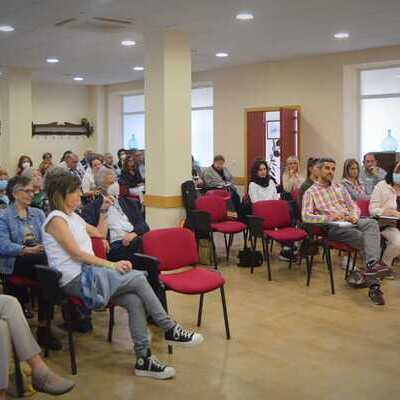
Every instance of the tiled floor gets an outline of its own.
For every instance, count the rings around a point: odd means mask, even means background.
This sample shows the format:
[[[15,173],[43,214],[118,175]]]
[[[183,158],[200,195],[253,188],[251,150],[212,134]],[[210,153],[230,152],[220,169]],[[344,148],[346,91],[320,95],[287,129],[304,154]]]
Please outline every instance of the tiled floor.
[[[226,287],[232,335],[232,341],[225,340],[222,314],[218,292],[206,296],[202,331],[206,340],[201,346],[190,349],[176,349],[171,357],[158,329],[153,329],[153,354],[177,368],[177,379],[163,382],[134,377],[133,372],[134,358],[127,328],[127,315],[122,309],[118,310],[114,341],[111,346],[105,341],[108,313],[94,313],[95,330],[92,334],[76,336],[79,373],[75,378],[77,386],[73,393],[66,395],[64,399],[93,399],[97,400],[114,399],[224,399],[228,400],[259,399],[305,399],[309,400],[358,399],[398,399],[400,395],[400,382],[398,378],[400,358],[400,280],[385,281],[383,287],[388,305],[382,307],[371,305],[365,289],[351,289],[345,285],[339,259],[335,259],[336,296],[330,295],[328,276],[325,265],[319,260],[310,288],[306,288],[304,267],[296,265],[290,272],[286,263],[278,261],[276,253],[272,264],[273,282],[267,282],[265,266],[257,268],[253,276],[248,269],[237,268],[232,257],[230,266],[221,261],[221,269],[227,281]],[[170,311],[175,318],[187,327],[195,327],[198,298],[187,296],[169,294]],[[57,354],[53,353],[49,362],[56,370],[65,373],[69,372],[68,354],[65,350]],[[36,399],[45,399],[43,395],[37,395]]]

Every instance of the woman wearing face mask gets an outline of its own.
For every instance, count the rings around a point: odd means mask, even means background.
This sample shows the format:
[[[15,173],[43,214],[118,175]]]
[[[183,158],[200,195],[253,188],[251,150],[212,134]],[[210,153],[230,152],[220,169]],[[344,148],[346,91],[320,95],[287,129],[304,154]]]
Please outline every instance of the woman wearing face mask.
[[[9,199],[6,193],[6,190],[8,182],[8,174],[6,170],[2,169],[0,169],[0,209],[3,208],[7,207],[9,204]]]
[[[24,155],[22,155],[19,159],[17,167],[17,176],[21,175],[22,171],[26,169],[31,168],[33,165],[32,159],[28,156]]]
[[[267,200],[275,200],[279,199],[279,195],[277,194],[276,187],[269,174],[269,169],[266,161],[259,160],[254,162],[251,171],[251,180],[248,191],[251,203]]]
[[[383,222],[385,217],[389,217],[400,218],[399,206],[400,194],[400,162],[398,162],[387,174],[384,180],[378,183],[375,187],[371,196],[369,210],[371,215],[382,218]],[[387,240],[387,245],[382,260],[386,265],[391,266],[394,258],[400,256],[400,230],[392,224],[391,225],[384,227],[381,233],[383,237]]]

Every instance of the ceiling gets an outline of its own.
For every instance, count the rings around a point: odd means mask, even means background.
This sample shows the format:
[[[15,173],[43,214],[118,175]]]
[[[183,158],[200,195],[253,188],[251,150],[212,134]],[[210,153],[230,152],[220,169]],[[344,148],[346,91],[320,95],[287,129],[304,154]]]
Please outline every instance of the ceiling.
[[[131,70],[134,65],[144,65],[144,34],[149,31],[170,27],[190,33],[192,42],[193,60],[193,70],[198,71],[296,56],[345,51],[400,44],[400,0],[183,0],[1,0],[0,11],[0,23],[14,26],[16,31],[9,33],[0,33],[0,70],[6,71],[8,67],[23,67],[32,69],[34,80],[64,83],[71,83],[73,76],[80,75],[86,79],[81,84],[108,84],[143,79],[143,73]],[[106,25],[93,22],[92,17],[128,20],[126,24]],[[235,21],[235,15],[241,11],[251,11],[255,18],[251,22]],[[333,39],[333,33],[347,30],[351,35],[349,39],[340,41]],[[124,47],[119,43],[126,38],[138,41],[135,47]],[[59,64],[50,65],[45,62],[47,57],[56,57],[61,60]],[[217,51],[226,51],[231,55],[227,58],[219,59],[214,56]],[[55,23],[75,17],[72,22],[55,27]]]

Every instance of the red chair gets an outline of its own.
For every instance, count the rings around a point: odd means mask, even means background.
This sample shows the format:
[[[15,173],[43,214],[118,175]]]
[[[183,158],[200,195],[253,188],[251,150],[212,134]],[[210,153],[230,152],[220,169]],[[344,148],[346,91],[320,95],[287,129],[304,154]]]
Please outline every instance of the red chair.
[[[230,200],[231,198],[231,194],[228,190],[224,189],[211,189],[213,190],[208,190],[205,194],[205,195],[210,196],[217,196],[222,198],[226,201]]]
[[[225,280],[219,272],[202,267],[195,267],[199,260],[196,241],[193,232],[185,228],[167,228],[148,231],[143,237],[143,246],[144,254],[157,258],[159,261],[159,267],[161,272],[177,272],[165,274],[161,273],[160,278],[166,289],[182,294],[193,295],[200,295],[200,301],[198,315],[197,326],[201,325],[203,307],[204,299],[204,295],[217,289],[220,290],[226,334],[227,341],[230,339],[230,333],[224,288]],[[181,270],[184,267],[193,267],[189,269]]]
[[[228,217],[227,212],[226,202],[222,197],[209,195],[207,196],[202,196],[196,200],[196,210],[207,212],[210,215],[212,232],[222,233],[224,237],[226,252],[226,259],[229,260],[229,254],[233,241],[234,235],[238,233],[243,232],[245,243],[246,241],[246,225],[243,223]]]
[[[305,230],[291,226],[292,221],[288,202],[283,200],[268,200],[254,203],[252,209],[253,215],[263,219],[264,237],[262,238],[266,244],[264,247],[264,257],[266,258],[269,272],[269,280],[271,280],[270,267],[270,257],[268,247],[268,241],[271,240],[290,247],[294,246],[295,242],[303,240],[308,236],[307,232]],[[289,269],[292,265],[292,258],[289,263]]]
[[[359,200],[355,201],[361,212],[361,218],[369,218],[370,216],[369,208],[370,200],[368,199],[361,199],[363,200]]]

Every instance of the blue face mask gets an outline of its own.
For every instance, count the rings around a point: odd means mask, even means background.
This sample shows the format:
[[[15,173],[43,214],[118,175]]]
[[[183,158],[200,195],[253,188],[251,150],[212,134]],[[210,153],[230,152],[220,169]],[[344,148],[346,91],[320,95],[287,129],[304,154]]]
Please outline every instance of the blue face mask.
[[[393,173],[393,183],[399,185],[400,185],[400,173]]]
[[[5,190],[7,186],[8,182],[8,180],[0,180],[0,190]]]

